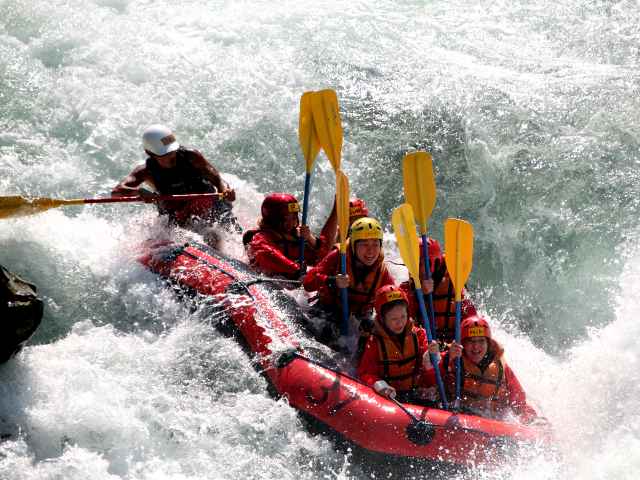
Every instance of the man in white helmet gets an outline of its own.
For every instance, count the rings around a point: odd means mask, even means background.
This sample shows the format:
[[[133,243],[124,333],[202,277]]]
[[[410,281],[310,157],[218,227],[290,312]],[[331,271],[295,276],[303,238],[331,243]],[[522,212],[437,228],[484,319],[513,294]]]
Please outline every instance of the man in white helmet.
[[[181,146],[170,129],[163,125],[150,125],[144,132],[142,137],[144,149],[148,157],[143,165],[138,166],[112,190],[112,196],[122,196],[139,195],[149,202],[156,202],[160,213],[168,215],[171,222],[182,227],[190,229],[202,234],[209,243],[215,243],[216,235],[210,228],[216,223],[229,230],[234,229],[240,233],[240,228],[231,210],[231,204],[235,199],[235,192],[223,181],[219,172],[199,151]],[[222,192],[223,199],[201,199],[190,201],[156,201],[158,195],[169,195]],[[141,185],[146,182],[154,191],[148,190]]]

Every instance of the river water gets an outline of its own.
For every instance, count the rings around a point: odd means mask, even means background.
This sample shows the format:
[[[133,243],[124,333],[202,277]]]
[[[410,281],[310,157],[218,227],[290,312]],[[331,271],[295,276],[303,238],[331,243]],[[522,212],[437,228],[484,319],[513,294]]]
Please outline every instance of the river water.
[[[474,268],[468,285],[475,302],[490,318],[525,389],[555,427],[563,460],[522,460],[493,471],[469,472],[473,478],[584,479],[634,479],[640,464],[639,372],[640,256],[638,249],[640,134],[640,10],[637,2],[418,1],[182,1],[72,0],[43,2],[3,0],[0,6],[0,195],[82,198],[103,196],[143,158],[139,134],[151,122],[171,125],[181,143],[201,149],[237,190],[236,212],[245,228],[254,225],[263,195],[274,190],[302,194],[305,166],[297,141],[299,97],[306,90],[336,88],[340,101],[345,136],[342,163],[353,190],[389,228],[390,211],[402,201],[401,157],[408,149],[425,148],[433,154],[438,196],[430,224],[432,236],[441,239],[446,217],[467,218],[475,228]],[[0,264],[36,283],[46,306],[44,320],[30,347],[0,370],[0,479],[14,479],[371,478],[372,474],[322,437],[311,436],[286,402],[269,397],[265,382],[236,343],[213,330],[135,261],[136,247],[147,238],[172,235],[150,206],[116,204],[54,209],[37,216],[0,220]],[[334,185],[330,164],[321,155],[314,169],[310,222],[319,229],[331,205]],[[225,252],[243,258],[237,237],[226,237]],[[388,259],[398,258],[391,234],[385,246]]]

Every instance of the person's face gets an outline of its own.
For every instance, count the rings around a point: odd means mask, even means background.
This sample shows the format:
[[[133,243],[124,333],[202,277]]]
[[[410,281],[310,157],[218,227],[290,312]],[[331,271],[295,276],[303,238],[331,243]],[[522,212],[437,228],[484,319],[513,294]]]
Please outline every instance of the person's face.
[[[299,221],[297,212],[290,212],[285,215],[283,222],[283,228],[285,232],[289,232],[295,229],[298,225]]]
[[[161,156],[153,155],[153,156],[158,163],[162,168],[171,168],[175,166],[176,162],[176,152],[178,151],[174,151]]]
[[[355,247],[355,251],[356,259],[362,263],[367,266],[372,266],[377,260],[380,254],[380,241],[376,239],[366,239],[357,241]]]
[[[395,334],[400,334],[404,329],[406,325],[408,320],[407,309],[405,305],[400,304],[392,307],[387,311],[384,317],[384,321],[385,325],[389,330]]]
[[[474,363],[478,364],[482,360],[486,354],[488,349],[488,342],[486,337],[472,337],[466,338],[463,342],[463,350],[464,354],[468,359]]]

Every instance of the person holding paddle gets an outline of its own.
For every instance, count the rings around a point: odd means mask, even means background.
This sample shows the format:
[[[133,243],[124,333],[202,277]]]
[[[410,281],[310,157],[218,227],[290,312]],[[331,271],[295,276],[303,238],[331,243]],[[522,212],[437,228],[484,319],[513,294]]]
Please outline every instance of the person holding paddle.
[[[419,270],[422,281],[421,286],[424,295],[432,294],[437,340],[444,344],[450,344],[454,339],[455,333],[456,305],[454,288],[447,270],[446,257],[442,252],[439,242],[427,236],[428,251],[431,269],[431,276],[426,275],[422,244],[422,239],[419,240],[420,252]],[[411,318],[419,318],[419,308],[413,280],[410,278],[399,286],[409,298],[409,314]],[[462,303],[461,310],[463,319],[476,313],[475,307],[466,294],[466,289],[462,288]]]
[[[364,200],[356,197],[349,199],[349,216],[348,225],[352,225],[358,219],[369,216],[369,211]],[[335,239],[334,243],[339,243],[340,240],[337,217],[337,207],[335,202],[333,208],[322,232],[334,232]]]
[[[284,193],[273,193],[266,196],[261,207],[261,217],[258,222],[258,229],[246,231],[243,237],[243,241],[251,267],[269,276],[279,275],[289,279],[297,279],[306,271],[306,265],[315,265],[329,249],[331,245],[323,234],[318,237],[314,236],[307,225],[300,225],[299,220],[300,207],[296,198],[292,195]],[[300,251],[300,239],[304,240],[303,262],[299,263]],[[335,236],[335,229],[330,235]],[[326,225],[323,232],[327,229]]]
[[[325,320],[318,338],[321,342],[331,344],[339,338],[339,328],[342,315],[339,289],[347,289],[349,316],[354,316],[363,336],[359,346],[361,350],[364,346],[364,339],[372,327],[371,317],[373,312],[375,291],[386,285],[395,285],[395,281],[386,267],[382,250],[383,230],[376,218],[364,217],[355,221],[351,226],[347,242],[346,261],[346,274],[340,274],[340,251],[336,248],[330,251],[328,255],[306,274],[303,280],[303,287],[310,292],[318,291],[318,301],[312,305],[312,314]]]
[[[436,400],[434,388],[424,388],[427,384],[424,377],[425,367],[431,367],[427,342],[427,335],[425,330],[411,321],[408,310],[408,300],[406,294],[397,287],[389,285],[379,289],[376,293],[375,301],[376,319],[372,333],[369,337],[357,369],[357,375],[364,382],[373,387],[376,392],[384,396],[395,398],[401,402],[420,403],[432,402]]]
[[[213,244],[217,243],[217,236],[211,228],[214,224],[219,224],[229,231],[234,230],[239,233],[241,229],[232,213],[231,202],[235,201],[235,192],[223,181],[219,172],[199,151],[181,146],[170,129],[163,125],[150,125],[144,132],[142,137],[144,150],[148,157],[143,165],[139,165],[112,190],[112,196],[133,196],[138,195],[149,202],[157,202],[159,213],[168,216],[171,223],[194,231],[203,235],[208,243]],[[156,201],[159,195],[210,193],[221,193],[223,198],[208,198],[191,201]],[[148,190],[141,185],[145,183],[152,187],[155,191]]]
[[[440,368],[448,393],[453,396],[456,388],[455,359],[461,358],[461,410],[477,415],[498,419],[503,419],[511,413],[515,414],[522,423],[528,424],[535,420],[541,423],[545,422],[544,417],[539,417],[535,409],[527,403],[526,395],[515,374],[503,357],[504,349],[492,336],[490,327],[486,319],[474,314],[461,322],[461,344],[453,342],[440,363]],[[428,384],[435,384],[434,370],[429,360],[427,374]]]

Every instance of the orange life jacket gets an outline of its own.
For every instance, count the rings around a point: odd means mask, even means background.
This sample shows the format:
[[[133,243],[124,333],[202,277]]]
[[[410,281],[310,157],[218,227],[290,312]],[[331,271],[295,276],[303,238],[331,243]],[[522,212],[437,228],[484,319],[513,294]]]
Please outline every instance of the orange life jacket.
[[[462,377],[461,394],[462,406],[478,414],[495,418],[501,417],[508,405],[508,390],[504,378],[504,364],[502,360],[502,349],[496,346],[495,342],[490,340],[489,352],[487,360],[478,365],[470,361],[463,355],[461,363],[462,369]],[[447,382],[450,398],[455,398],[455,370],[448,375]]]
[[[455,292],[453,285],[447,271],[440,281],[435,285],[432,293],[434,312],[438,338],[455,338],[455,333],[456,309]]]
[[[403,345],[399,344],[396,339],[392,339],[388,332],[377,321],[372,334],[376,339],[378,343],[379,361],[382,367],[383,373],[383,379],[399,392],[409,391],[416,387],[417,380],[421,365],[421,359],[419,355],[418,340],[417,335],[413,330],[412,322],[408,322],[404,332]]]

